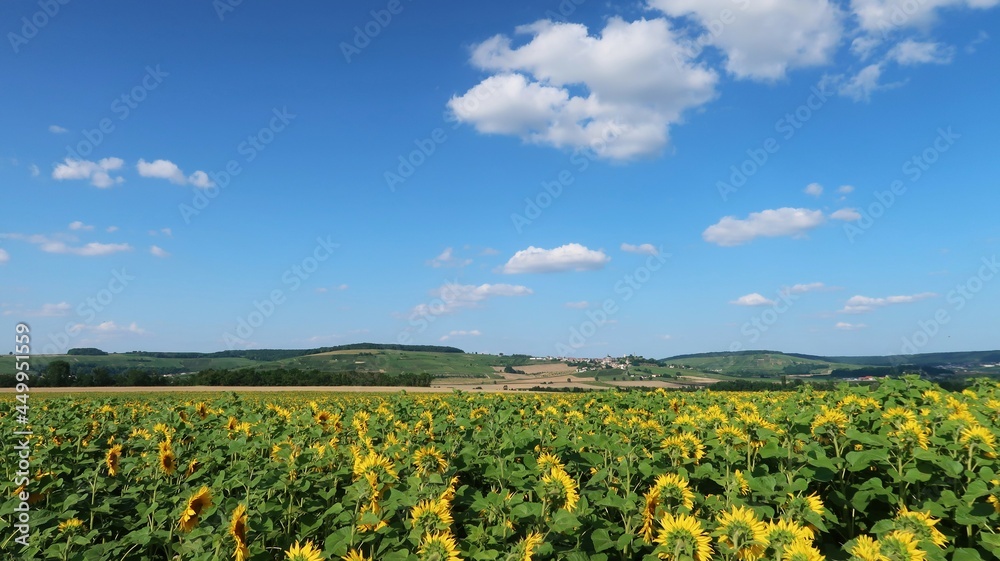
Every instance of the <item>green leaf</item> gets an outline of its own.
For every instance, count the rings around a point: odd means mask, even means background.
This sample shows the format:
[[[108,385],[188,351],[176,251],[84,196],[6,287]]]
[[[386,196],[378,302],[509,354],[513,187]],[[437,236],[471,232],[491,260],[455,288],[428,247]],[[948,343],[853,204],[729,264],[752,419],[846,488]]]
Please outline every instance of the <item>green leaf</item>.
[[[591,540],[593,544],[595,552],[599,552],[616,547],[615,546],[615,542],[611,538],[607,529],[598,529],[591,534]]]
[[[956,548],[952,556],[952,561],[983,561],[979,553],[976,549],[966,548]]]

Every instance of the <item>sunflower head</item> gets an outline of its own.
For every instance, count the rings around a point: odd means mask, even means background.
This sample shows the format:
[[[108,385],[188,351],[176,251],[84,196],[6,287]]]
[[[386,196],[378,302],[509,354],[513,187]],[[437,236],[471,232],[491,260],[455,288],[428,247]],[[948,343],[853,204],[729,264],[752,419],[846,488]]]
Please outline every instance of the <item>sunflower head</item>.
[[[544,543],[543,535],[536,531],[529,534],[518,543],[516,553],[518,561],[532,561],[534,554],[538,547]]]
[[[414,452],[413,461],[416,475],[423,477],[431,473],[443,474],[448,469],[448,464],[442,452],[433,446],[425,446],[418,449]]]
[[[315,547],[312,541],[307,541],[303,544],[297,541],[285,552],[287,561],[324,561],[324,558],[321,554],[321,550]]]
[[[807,526],[813,530],[817,529],[817,525],[822,525],[821,521],[825,513],[825,509],[822,500],[817,494],[814,493],[807,496],[797,496],[789,493],[788,498],[781,508],[783,517]]]
[[[927,450],[929,446],[929,438],[930,430],[914,419],[909,419],[899,424],[897,429],[889,433],[889,437],[894,440],[899,448],[911,451],[917,448]]]
[[[783,519],[769,522],[767,525],[765,538],[771,548],[777,553],[774,557],[778,557],[787,548],[793,544],[800,541],[812,541],[814,536],[813,532],[809,528],[791,520]]]
[[[696,561],[708,561],[712,557],[711,539],[702,527],[700,521],[692,516],[685,514],[675,515],[667,513],[660,520],[660,528],[654,541],[657,547],[655,552],[659,558],[671,561],[678,561],[682,559],[692,559]]]
[[[963,429],[960,434],[960,441],[971,454],[977,450],[987,454],[994,454],[996,450],[996,437],[989,429],[981,425],[976,424]]]
[[[907,531],[892,531],[881,539],[880,538],[879,543],[881,554],[891,561],[924,561],[927,553],[919,548],[917,536]]]
[[[898,531],[910,532],[919,541],[928,541],[939,547],[943,547],[947,542],[946,538],[935,526],[940,520],[931,516],[930,512],[910,511],[904,506],[899,512],[893,521],[893,528]]]
[[[421,539],[418,550],[418,559],[421,561],[461,561],[457,544],[455,538],[449,533],[434,533],[430,534],[425,534]]]
[[[576,481],[570,477],[564,469],[560,467],[552,467],[547,475],[541,477],[542,495],[553,505],[564,510],[571,511],[575,508],[579,500],[579,496],[578,487]]]
[[[825,557],[813,546],[811,540],[798,540],[783,550],[781,561],[824,561]]]
[[[413,527],[423,534],[441,531],[449,531],[453,521],[447,501],[439,500],[425,500],[418,503],[411,511],[411,516]]]
[[[886,556],[882,554],[881,545],[878,541],[866,535],[862,535],[856,539],[854,545],[848,549],[852,561],[890,561]]]
[[[351,549],[346,555],[341,558],[342,561],[372,561],[371,559],[362,554],[359,550],[355,549]]]
[[[235,549],[234,556],[236,561],[246,561],[249,557],[249,552],[247,543],[248,519],[245,505],[239,503],[232,513],[229,528],[229,533],[235,543]]]
[[[158,461],[160,469],[167,475],[172,475],[175,471],[177,467],[176,462],[176,457],[169,441],[163,441],[158,444],[159,451],[158,454]]]
[[[116,444],[109,449],[105,459],[105,463],[109,475],[113,477],[118,474],[120,467],[120,459],[122,451],[122,444]]]
[[[58,525],[58,533],[69,536],[77,534],[85,530],[83,521],[74,517],[61,522]]]
[[[180,529],[184,532],[188,532],[194,529],[198,522],[200,517],[206,509],[212,506],[211,490],[206,486],[204,486],[189,497],[180,519]]]
[[[719,515],[717,531],[719,535],[719,543],[728,549],[736,553],[740,559],[752,560],[762,556],[768,544],[767,539],[767,526],[760,520],[751,508],[739,506],[734,506]]]

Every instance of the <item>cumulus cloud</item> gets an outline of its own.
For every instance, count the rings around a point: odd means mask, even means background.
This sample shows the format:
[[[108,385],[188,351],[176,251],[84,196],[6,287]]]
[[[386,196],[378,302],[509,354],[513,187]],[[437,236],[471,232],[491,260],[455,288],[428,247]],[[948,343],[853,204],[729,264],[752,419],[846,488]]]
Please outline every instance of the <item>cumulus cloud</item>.
[[[81,256],[102,256],[124,251],[129,251],[133,248],[128,244],[108,244],[93,242],[82,245],[71,245],[76,242],[76,238],[71,236],[60,236],[54,237],[38,234],[31,235],[16,233],[1,233],[0,239],[12,239],[24,241],[37,245],[42,251],[59,254],[69,254]]]
[[[41,308],[37,310],[30,310],[21,313],[24,315],[30,317],[59,317],[68,315],[71,309],[71,305],[67,302],[61,302],[57,303],[44,303]]]
[[[933,64],[947,64],[951,62],[955,54],[955,48],[940,43],[932,42],[922,42],[909,39],[896,44],[888,53],[887,57],[902,65]]]
[[[474,336],[481,336],[481,331],[473,329],[475,330],[451,330],[448,334],[441,336],[439,340],[442,342],[455,337]]]
[[[531,37],[525,44],[514,47],[510,38],[499,34],[477,45],[472,49],[471,62],[479,68],[494,73],[463,94],[453,97],[447,105],[460,122],[471,124],[481,133],[515,135],[527,142],[565,148],[593,148],[602,159],[625,160],[659,154],[668,143],[669,127],[679,122],[684,112],[702,105],[714,98],[718,74],[703,65],[692,61],[689,49],[679,43],[679,35],[664,18],[628,22],[613,16],[598,35],[591,35],[585,25],[542,21],[516,28],[517,34]]]
[[[200,188],[207,188],[214,185],[206,172],[199,170],[189,176],[185,176],[181,169],[174,163],[168,160],[160,159],[150,162],[140,159],[136,165],[139,175],[143,177],[165,179],[177,185],[184,185],[189,183]]]
[[[472,263],[472,259],[462,259],[456,258],[452,247],[447,247],[436,257],[426,262],[429,266],[436,268],[445,267],[462,267]]]
[[[758,2],[749,0],[650,0],[648,5],[673,17],[689,16],[699,23],[705,32],[695,40],[696,45],[712,45],[725,53],[727,71],[739,78],[771,81],[783,78],[789,69],[821,65],[830,62],[843,35],[843,23],[845,15],[836,2],[829,0],[803,0]],[[720,16],[727,9],[732,15],[728,22]]]
[[[862,216],[856,209],[852,208],[844,208],[836,211],[831,214],[830,218],[837,220],[848,221],[854,221],[860,219]]]
[[[414,307],[410,313],[410,317],[423,316],[434,316],[456,312],[463,309],[478,307],[487,300],[496,297],[518,297],[534,294],[531,289],[521,285],[501,284],[465,285],[454,283],[447,283],[430,292],[431,301]]]
[[[78,230],[89,231],[94,229],[94,226],[85,224],[81,221],[74,221],[69,224],[69,230]]]
[[[569,271],[584,271],[601,269],[610,261],[610,257],[599,250],[592,250],[578,243],[571,243],[549,250],[532,246],[524,250],[516,252],[499,271],[507,274],[564,272]]]
[[[837,322],[834,327],[839,330],[843,330],[850,331],[864,329],[868,325],[861,323],[854,324],[847,322]]]
[[[792,285],[791,287],[787,287],[782,290],[786,293],[797,294],[830,289],[824,283],[820,282],[812,282],[814,283],[798,284]]]
[[[909,2],[901,2],[897,0],[851,0],[850,6],[863,30],[874,33],[883,34],[907,28],[929,28],[935,21],[940,10],[952,8],[962,8],[985,9],[998,5],[998,0],[925,0]]]
[[[810,230],[824,223],[825,219],[822,211],[802,208],[790,208],[786,207],[752,213],[745,219],[727,216],[705,230],[702,235],[705,241],[722,246],[734,246],[747,243],[758,237],[780,237],[784,236],[801,237]]]
[[[58,125],[53,124],[48,127],[49,132],[53,133],[54,134],[62,134],[68,132],[68,129],[65,128]]]
[[[849,194],[853,192],[855,188],[853,186],[849,185],[843,185],[839,187],[838,186],[837,192],[844,195]]]
[[[110,172],[119,170],[125,162],[119,158],[111,157],[102,159],[96,162],[85,160],[79,160],[71,158],[66,158],[63,163],[58,164],[53,168],[52,178],[60,181],[65,180],[74,180],[89,179],[92,185],[99,188],[107,188],[125,181],[121,176],[112,177]]]
[[[41,172],[38,166],[34,164],[29,165],[29,170],[32,177],[36,177],[40,176]]]
[[[152,245],[150,248],[150,253],[154,256],[160,258],[164,258],[170,256],[170,253],[156,245]]]
[[[0,247],[0,264],[5,264],[10,261],[10,256],[8,252]]]
[[[858,101],[869,101],[872,93],[878,90],[892,87],[879,82],[882,74],[881,64],[876,63],[865,67],[852,77],[844,80],[842,76],[837,78],[838,84],[837,91],[839,95]]]
[[[758,293],[752,293],[740,297],[730,302],[732,304],[742,306],[767,306],[776,304],[773,300],[769,299]]]
[[[816,182],[810,184],[804,189],[804,193],[815,197],[819,197],[823,192],[823,186]]]
[[[636,245],[625,243],[621,243],[620,249],[626,252],[647,255],[658,255],[659,252],[657,248],[651,244],[647,243]]]
[[[148,334],[146,330],[138,326],[136,322],[132,322],[127,326],[120,326],[113,321],[106,321],[96,325],[79,323],[72,327],[81,332],[99,336],[103,339],[113,336],[128,334],[132,334],[143,335]]]
[[[856,295],[847,300],[841,313],[862,313],[871,311],[875,309],[891,305],[911,303],[938,296],[931,291],[912,295],[900,295],[876,298],[860,295]]]

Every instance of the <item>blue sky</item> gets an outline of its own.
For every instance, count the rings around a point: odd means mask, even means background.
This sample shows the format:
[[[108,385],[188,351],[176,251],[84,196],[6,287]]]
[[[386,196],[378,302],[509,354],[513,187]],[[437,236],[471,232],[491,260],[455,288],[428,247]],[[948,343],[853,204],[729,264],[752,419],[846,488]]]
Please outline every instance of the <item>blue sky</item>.
[[[1000,309],[1000,233],[996,141],[1000,13],[994,1],[789,0],[762,4],[739,0],[656,0],[617,4],[580,0],[512,2],[229,3],[222,1],[168,3],[5,2],[0,5],[3,115],[0,130],[0,319],[10,333],[19,320],[32,325],[37,353],[93,345],[109,351],[316,347],[364,341],[454,345],[470,351],[595,356],[633,353],[657,357],[708,350],[767,349],[831,355],[886,354],[998,348],[996,310]]]

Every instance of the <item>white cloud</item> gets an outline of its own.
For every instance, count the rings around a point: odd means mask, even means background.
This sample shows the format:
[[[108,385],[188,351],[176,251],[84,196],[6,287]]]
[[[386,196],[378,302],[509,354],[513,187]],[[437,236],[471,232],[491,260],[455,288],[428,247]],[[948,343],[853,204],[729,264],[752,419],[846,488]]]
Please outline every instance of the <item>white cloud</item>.
[[[443,342],[451,338],[457,337],[468,336],[480,336],[481,332],[478,330],[452,330],[447,334],[442,336],[439,340]]]
[[[161,159],[150,162],[140,159],[136,166],[139,175],[143,177],[166,179],[174,184],[182,185],[186,183],[186,178],[184,174],[177,165],[170,161]]]
[[[59,254],[70,254],[82,256],[102,256],[124,251],[129,251],[133,248],[128,244],[105,244],[93,242],[80,246],[71,245],[67,242],[76,242],[76,237],[58,234],[54,237],[39,234],[31,235],[16,233],[0,233],[0,239],[12,239],[24,241],[37,245],[42,251]]]
[[[515,253],[501,269],[501,272],[508,274],[529,273],[548,273],[553,272],[597,270],[602,268],[610,261],[610,257],[598,250],[592,250],[578,243],[571,243],[549,250],[532,246]]]
[[[836,211],[831,214],[830,218],[837,220],[848,221],[854,221],[860,219],[862,216],[856,209],[852,208],[844,208]]]
[[[113,226],[108,226],[105,230],[106,232],[111,233],[118,231],[119,228],[117,226],[111,225]]]
[[[154,256],[160,258],[164,258],[170,256],[170,253],[156,245],[152,245],[150,248],[150,253]]]
[[[0,264],[5,264],[10,261],[10,256],[8,252],[0,247]]]
[[[126,326],[119,326],[113,321],[109,320],[96,325],[79,323],[72,327],[81,332],[97,335],[104,339],[107,337],[128,334],[146,335],[148,331],[139,327],[135,321]]]
[[[499,297],[515,297],[531,295],[533,291],[525,286],[504,284],[463,285],[455,283],[447,283],[429,292],[433,299],[429,303],[417,305],[410,313],[410,317],[421,316],[434,316],[455,312],[462,309],[477,307],[490,298]]]
[[[140,159],[136,165],[137,169],[141,177],[165,179],[177,185],[184,185],[189,183],[199,188],[208,188],[216,185],[211,180],[206,172],[199,170],[186,177],[182,170],[174,163],[168,160],[160,159],[150,162]]]
[[[835,2],[827,0],[757,1],[749,0],[649,0],[650,6],[674,17],[690,16],[704,28],[704,34],[696,39],[696,44],[711,44],[726,54],[726,70],[738,77],[770,81],[783,78],[789,69],[821,65],[830,62],[841,39],[845,15]],[[723,11],[730,11],[731,17],[723,19]]]
[[[913,295],[900,295],[876,298],[859,295],[856,295],[847,300],[841,313],[862,313],[890,305],[912,303],[937,296],[937,294],[930,292],[926,292]]]
[[[470,59],[476,67],[495,73],[462,95],[453,97],[447,104],[459,121],[471,124],[481,133],[516,135],[527,142],[565,148],[593,148],[602,158],[624,160],[659,154],[668,143],[669,126],[678,123],[685,111],[702,105],[715,97],[716,73],[703,65],[691,62],[690,54],[665,18],[628,22],[612,16],[599,35],[590,35],[585,25],[542,21],[516,28],[518,34],[531,36],[527,43],[513,48],[511,39],[499,34],[475,46]]]
[[[343,291],[348,289],[349,285],[345,284],[341,284],[336,286],[330,287],[320,287],[316,289],[316,292],[321,293],[325,293],[331,290]]]
[[[647,243],[636,245],[625,243],[621,243],[620,249],[626,252],[648,255],[658,255],[659,252],[657,248],[651,244]]]
[[[869,101],[872,93],[878,90],[890,87],[879,83],[882,71],[881,65],[877,63],[866,66],[855,75],[845,81],[843,77],[839,77],[837,90],[840,95],[851,98],[855,101]]]
[[[667,341],[665,340],[670,340],[674,337],[673,336],[669,334],[665,334],[660,336],[661,339]]]
[[[29,170],[30,172],[32,177],[37,177],[41,174],[40,170],[38,166],[34,164],[29,165]]]
[[[803,192],[814,197],[819,197],[823,192],[823,187],[818,183],[809,183]]]
[[[837,192],[844,195],[852,193],[855,189],[853,186],[849,185],[843,185],[839,187],[838,186]]]
[[[62,134],[68,132],[68,129],[65,128],[57,125],[50,125],[48,128],[49,132],[53,133],[54,134]]]
[[[432,259],[427,261],[427,265],[437,268],[444,267],[462,267],[472,263],[472,259],[459,259],[454,256],[453,247],[447,247],[439,255]]]
[[[188,177],[188,181],[197,188],[208,189],[216,184],[211,180],[206,172],[199,170],[196,171]]]
[[[495,255],[499,254],[499,251],[493,248],[488,247],[483,249],[480,253],[480,255],[484,256],[488,256]]]
[[[875,36],[861,36],[854,39],[851,44],[850,51],[862,61],[867,60],[876,48],[882,43],[882,38]]]
[[[705,241],[723,246],[734,246],[744,244],[758,237],[778,237],[783,236],[802,237],[808,231],[822,224],[826,220],[822,211],[788,207],[752,213],[745,219],[738,219],[732,216],[726,216],[703,232],[702,236]]]
[[[837,322],[834,327],[839,330],[845,330],[850,331],[863,329],[868,326],[862,323],[854,324],[846,322]]]
[[[955,54],[955,48],[934,42],[922,42],[908,39],[896,44],[888,53],[887,57],[902,65],[931,64],[946,64],[951,62]]]
[[[586,309],[590,305],[588,301],[578,301],[574,302],[568,302],[564,304],[566,308],[577,309]]]
[[[769,299],[758,293],[752,293],[740,297],[728,303],[741,306],[767,306],[776,304],[773,300]]]
[[[965,46],[964,51],[968,54],[972,54],[977,51],[979,46],[989,40],[989,35],[985,30],[980,30],[975,38],[974,38]]]
[[[59,317],[68,315],[68,314],[71,309],[71,305],[67,302],[60,302],[55,304],[49,303],[44,303],[41,308],[42,309],[24,312],[24,315],[31,317]]]
[[[999,0],[917,0],[909,2],[903,2],[899,0],[851,0],[850,6],[857,18],[861,28],[867,31],[885,35],[892,31],[907,28],[928,28],[935,22],[938,11],[948,8],[971,8],[986,9],[997,5]]]
[[[814,283],[800,284],[796,284],[790,287],[785,287],[782,291],[786,293],[797,294],[829,289],[823,282],[815,282]]]
[[[69,224],[69,229],[74,231],[78,230],[89,231],[94,229],[94,226],[85,224],[81,221],[74,221]]]
[[[97,162],[67,158],[61,163],[56,165],[52,173],[52,178],[58,180],[72,180],[89,179],[92,185],[101,188],[107,188],[119,183],[123,183],[124,179],[120,176],[112,177],[109,172],[120,169],[125,162],[119,158],[112,157],[102,159]]]

